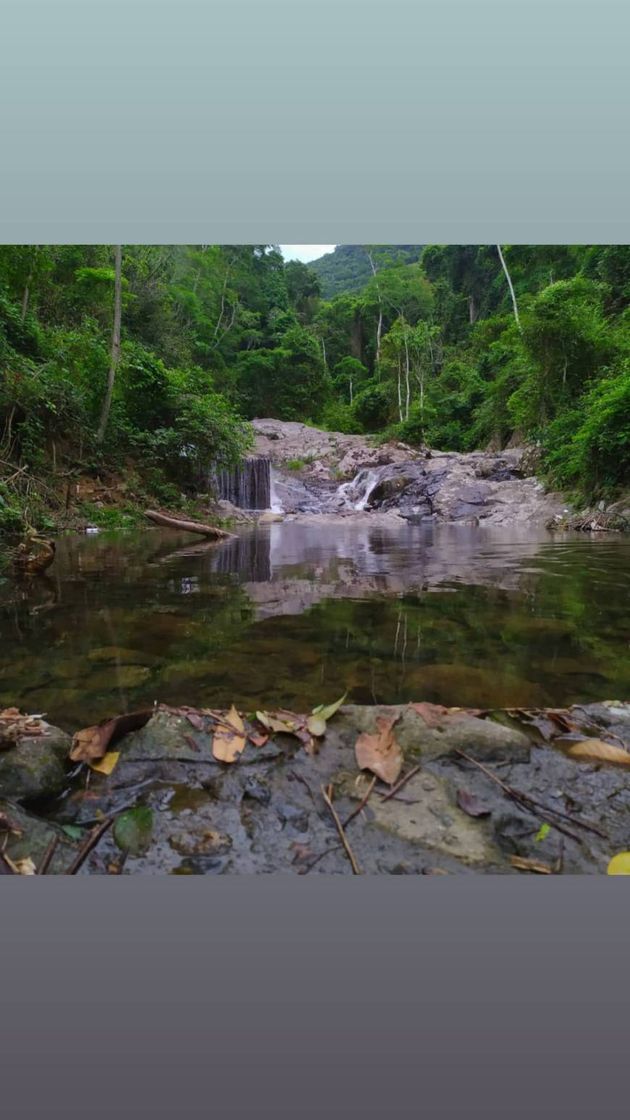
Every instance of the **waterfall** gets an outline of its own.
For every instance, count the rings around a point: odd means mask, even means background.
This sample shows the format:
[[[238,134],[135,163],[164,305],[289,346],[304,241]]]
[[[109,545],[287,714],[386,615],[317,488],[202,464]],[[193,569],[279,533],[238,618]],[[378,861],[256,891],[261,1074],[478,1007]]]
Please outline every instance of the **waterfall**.
[[[272,501],[271,463],[267,457],[251,457],[245,459],[239,467],[221,470],[216,473],[216,486],[219,499],[230,501],[234,505],[245,510],[266,510],[270,508]]]
[[[352,481],[342,484],[337,491],[337,496],[344,505],[358,511],[363,511],[367,507],[372,493],[380,481],[382,473],[381,469],[362,469]]]

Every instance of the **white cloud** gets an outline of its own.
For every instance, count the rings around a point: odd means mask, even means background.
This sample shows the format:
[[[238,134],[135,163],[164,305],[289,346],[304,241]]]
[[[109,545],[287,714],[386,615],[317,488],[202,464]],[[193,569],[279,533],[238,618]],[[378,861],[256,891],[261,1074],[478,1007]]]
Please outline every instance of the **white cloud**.
[[[298,260],[304,263],[314,260],[334,250],[335,245],[280,245],[280,249],[285,260]]]

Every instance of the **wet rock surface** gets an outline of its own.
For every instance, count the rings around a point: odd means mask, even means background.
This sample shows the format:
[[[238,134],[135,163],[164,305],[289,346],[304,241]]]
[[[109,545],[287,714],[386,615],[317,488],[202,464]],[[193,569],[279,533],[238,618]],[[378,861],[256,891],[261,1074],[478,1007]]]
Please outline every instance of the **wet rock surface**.
[[[219,763],[212,754],[214,720],[207,716],[191,720],[179,710],[159,708],[143,729],[127,735],[117,746],[119,760],[110,776],[89,772],[49,808],[47,822],[35,822],[45,830],[61,826],[88,830],[104,819],[138,805],[152,809],[151,843],[143,854],[128,856],[123,873],[225,874],[282,872],[352,874],[351,865],[322,792],[332,787],[333,803],[362,874],[516,873],[513,857],[537,862],[552,873],[604,873],[611,855],[629,847],[630,785],[628,768],[573,760],[539,730],[550,721],[506,712],[478,713],[428,705],[393,707],[347,705],[330,720],[318,753],[309,754],[296,737],[278,732],[258,747],[249,741],[236,763]],[[358,768],[354,748],[360,732],[373,732],[383,717],[396,717],[395,734],[404,758],[401,776],[409,778],[393,797],[390,788]],[[568,708],[562,717],[583,737],[594,736],[630,748],[630,704],[610,703]],[[118,854],[112,833],[107,831],[81,873],[106,873]],[[50,832],[37,839],[40,857]]]
[[[58,794],[67,785],[68,759],[71,738],[61,730],[41,721],[41,734],[35,735],[21,734],[13,744],[0,750],[0,797],[26,803]]]
[[[528,451],[512,447],[501,452],[481,451],[464,454],[416,449],[400,443],[374,444],[369,437],[322,432],[304,425],[273,420],[254,420],[257,453],[271,458],[276,474],[275,489],[285,514],[329,513],[344,517],[355,512],[388,511],[414,523],[432,519],[437,522],[500,525],[537,523],[542,525],[563,514],[567,506],[560,494],[547,494],[542,484],[533,476]]]

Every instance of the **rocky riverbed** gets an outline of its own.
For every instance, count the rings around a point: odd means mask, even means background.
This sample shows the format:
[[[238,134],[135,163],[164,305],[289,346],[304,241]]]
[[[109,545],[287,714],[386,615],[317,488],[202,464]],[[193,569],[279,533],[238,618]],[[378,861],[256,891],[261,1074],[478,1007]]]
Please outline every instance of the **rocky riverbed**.
[[[500,452],[482,451],[465,454],[415,449],[400,443],[375,444],[369,437],[323,432],[299,423],[264,419],[254,421],[257,455],[270,459],[274,470],[274,498],[286,516],[321,514],[343,517],[376,512],[413,522],[427,521],[490,525],[543,524],[567,510],[561,494],[547,493],[541,482],[534,476],[524,449],[509,449]]]
[[[121,736],[102,757],[76,763],[77,741],[42,721],[2,714],[18,730],[3,739],[0,760],[0,871],[32,873],[48,858],[48,873],[66,873],[78,864],[82,873],[135,873],[217,874],[274,872],[351,874],[604,873],[612,856],[628,848],[630,703],[612,702],[553,710],[467,711],[423,703],[400,706],[343,706],[322,726],[310,723],[318,738],[304,732],[305,720],[282,712],[242,718],[232,713],[160,706],[144,714],[144,725]],[[230,726],[242,727],[242,750],[227,762],[218,757],[230,753]]]

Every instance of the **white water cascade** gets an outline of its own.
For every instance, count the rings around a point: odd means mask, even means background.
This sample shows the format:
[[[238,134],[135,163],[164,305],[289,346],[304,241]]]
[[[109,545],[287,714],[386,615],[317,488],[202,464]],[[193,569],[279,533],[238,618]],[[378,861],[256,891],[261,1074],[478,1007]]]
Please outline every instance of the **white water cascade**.
[[[358,472],[354,479],[341,485],[337,491],[337,498],[340,504],[356,511],[362,511],[367,508],[371,495],[381,479],[381,469],[371,469],[367,468]]]

